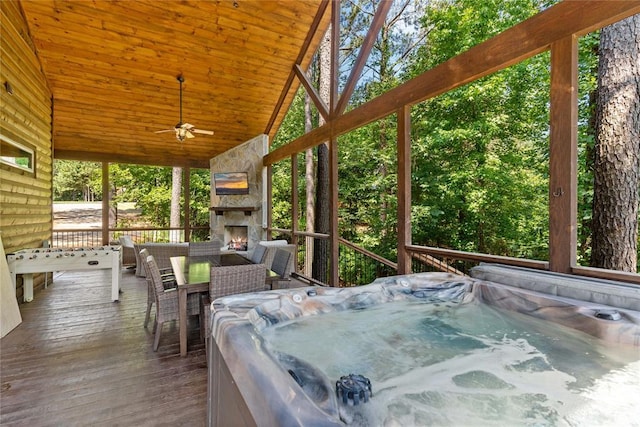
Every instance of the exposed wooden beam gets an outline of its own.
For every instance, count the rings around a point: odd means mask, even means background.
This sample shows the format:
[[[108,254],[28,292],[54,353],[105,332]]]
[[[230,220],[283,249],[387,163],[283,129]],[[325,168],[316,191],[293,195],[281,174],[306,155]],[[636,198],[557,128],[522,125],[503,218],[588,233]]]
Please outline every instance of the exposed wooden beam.
[[[306,144],[300,144],[297,139],[293,142],[301,151],[319,144],[323,141],[322,136],[328,132],[322,128],[332,126],[332,135],[340,135],[389,115],[406,105],[412,105],[431,98],[508,67],[527,58],[549,49],[552,42],[574,35],[580,36],[640,12],[640,1],[593,1],[566,1],[559,3],[521,23],[416,77],[349,112],[336,118],[329,123],[304,135]],[[268,162],[276,162],[290,156],[286,146],[269,153]]]
[[[301,152],[307,149],[315,146],[322,142],[327,141],[329,137],[330,130],[329,126],[323,126],[313,130],[310,132],[301,136],[291,143],[269,153],[263,157],[263,165],[268,165],[273,164],[295,153]]]
[[[310,98],[318,110],[318,111],[326,121],[329,119],[329,113],[328,108],[321,98],[316,90],[308,79],[306,75],[299,65],[295,64],[294,69],[295,73],[299,80],[301,82]]]
[[[549,192],[549,265],[551,271],[571,274],[571,268],[576,265],[577,239],[577,133],[578,107],[577,97],[578,87],[578,43],[575,37],[569,36],[552,44],[551,49],[551,84],[550,117]]]
[[[280,96],[275,106],[271,117],[263,133],[269,135],[278,115],[290,90],[294,80],[295,72],[293,67],[302,63],[302,60],[306,55],[312,40],[316,34],[329,3],[329,0],[323,0],[318,9],[318,10],[310,27],[297,59],[292,67],[291,71],[283,88]]]
[[[372,23],[362,44],[355,63],[348,78],[336,107],[334,114],[339,115],[343,113],[351,97],[360,76],[376,40],[381,28],[385,21],[393,1],[389,0],[383,0],[379,5],[374,16]]]
[[[115,163],[147,165],[154,166],[172,166],[189,167],[203,169],[209,169],[209,164],[208,160],[203,160],[195,158],[178,158],[168,155],[164,157],[139,155],[135,156],[129,155],[122,155],[112,152],[99,152],[73,151],[54,149],[54,158],[58,159],[101,162],[107,161]]]

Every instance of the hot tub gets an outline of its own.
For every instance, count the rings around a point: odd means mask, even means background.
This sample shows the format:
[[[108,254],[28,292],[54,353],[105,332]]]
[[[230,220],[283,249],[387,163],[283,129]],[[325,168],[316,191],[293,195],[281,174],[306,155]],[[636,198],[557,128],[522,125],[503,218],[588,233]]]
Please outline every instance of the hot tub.
[[[212,302],[212,336],[209,352],[209,426],[306,426],[513,425],[634,425],[640,417],[637,401],[640,391],[640,288],[612,282],[579,279],[500,266],[476,267],[471,278],[442,273],[426,273],[385,278],[359,288],[299,288],[225,297]]]

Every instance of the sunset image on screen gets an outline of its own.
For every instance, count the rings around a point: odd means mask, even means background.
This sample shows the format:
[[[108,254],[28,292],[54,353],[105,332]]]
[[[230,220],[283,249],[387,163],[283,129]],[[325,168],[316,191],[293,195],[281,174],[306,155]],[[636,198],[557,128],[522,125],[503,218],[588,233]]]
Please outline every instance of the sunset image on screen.
[[[248,194],[248,180],[246,172],[232,172],[230,173],[215,173],[214,176],[216,195],[233,195]]]

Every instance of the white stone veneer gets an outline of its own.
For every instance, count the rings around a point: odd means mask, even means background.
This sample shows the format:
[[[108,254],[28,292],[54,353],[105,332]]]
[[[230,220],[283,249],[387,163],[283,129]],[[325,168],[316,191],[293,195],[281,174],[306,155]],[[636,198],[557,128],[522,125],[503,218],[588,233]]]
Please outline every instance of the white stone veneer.
[[[248,249],[251,250],[261,240],[266,240],[266,209],[264,178],[266,174],[263,165],[263,158],[268,150],[268,135],[260,135],[238,146],[233,148],[210,160],[211,184],[211,207],[251,207],[259,209],[247,216],[243,211],[228,211],[218,216],[214,211],[210,211],[210,219],[211,237],[220,239],[224,243],[224,226],[248,226]],[[219,196],[215,195],[214,174],[224,172],[247,172],[249,184],[249,195],[225,195]]]

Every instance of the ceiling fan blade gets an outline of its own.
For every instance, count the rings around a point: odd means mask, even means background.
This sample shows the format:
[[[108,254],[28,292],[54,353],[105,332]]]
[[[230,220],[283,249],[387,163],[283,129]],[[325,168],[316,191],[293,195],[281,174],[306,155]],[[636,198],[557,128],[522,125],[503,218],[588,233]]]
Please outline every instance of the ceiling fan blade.
[[[188,130],[186,130],[186,138],[190,139],[196,137]]]
[[[193,128],[193,129],[189,130],[194,133],[208,135],[214,135],[214,131],[206,130],[202,130]]]
[[[162,133],[171,132],[175,132],[175,129],[167,129],[165,130],[156,131],[153,133]]]

